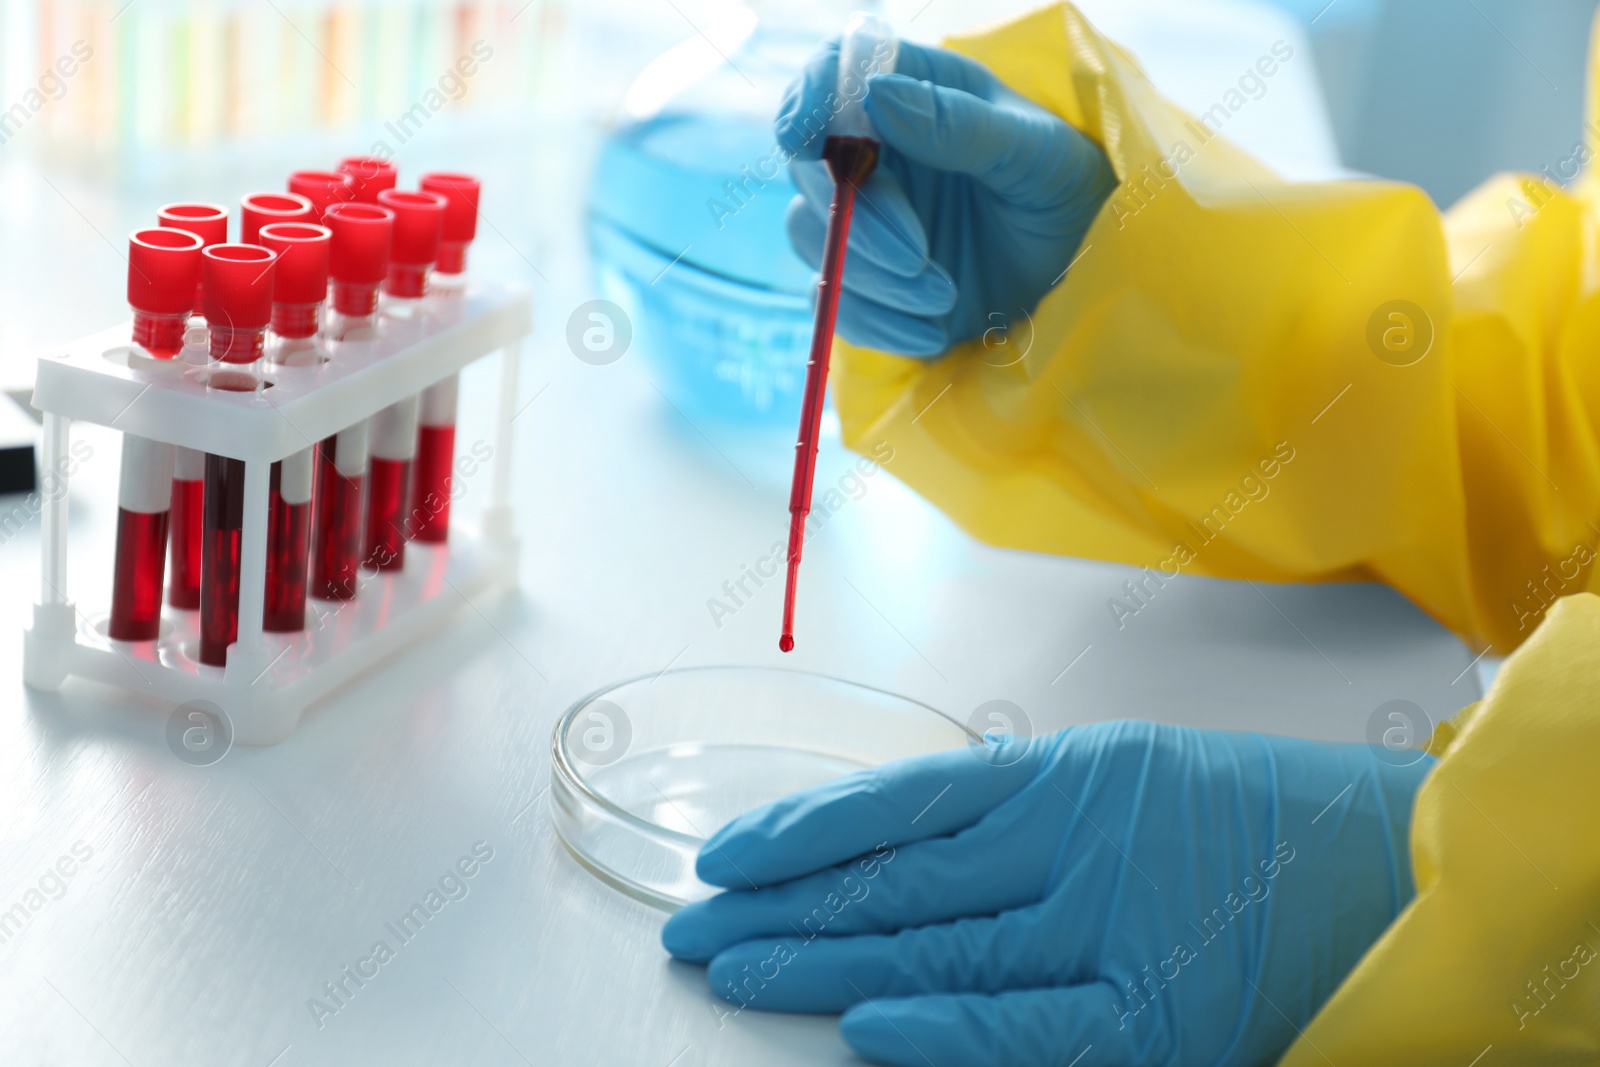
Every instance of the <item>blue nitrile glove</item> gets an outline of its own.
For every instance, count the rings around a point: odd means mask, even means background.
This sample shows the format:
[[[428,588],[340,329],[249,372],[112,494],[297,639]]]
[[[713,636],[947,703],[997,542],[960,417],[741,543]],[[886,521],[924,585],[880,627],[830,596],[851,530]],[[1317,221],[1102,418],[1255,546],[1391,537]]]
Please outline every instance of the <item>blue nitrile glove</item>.
[[[843,1039],[866,1059],[911,1067],[1267,1064],[1281,1054],[1415,892],[1406,843],[1413,796],[1434,760],[1419,753],[1132,722],[1112,722],[1073,728],[1035,740],[930,755],[867,770],[801,792],[736,819],[708,840],[697,861],[700,878],[729,891],[679,910],[663,927],[663,945],[679,959],[708,963],[711,989],[741,1009],[840,1013]]]
[[[869,77],[864,106],[881,139],[880,164],[857,197],[837,321],[838,332],[851,342],[897,353],[922,356],[938,354],[953,343],[1020,324],[1066,271],[1098,210],[1117,183],[1102,149],[1071,126],[1004,87],[984,66],[955,52],[901,43],[894,73]],[[818,269],[833,183],[820,159],[837,78],[839,43],[832,42],[810,62],[801,78],[789,87],[774,124],[779,144],[796,157],[790,169],[800,194],[789,206],[788,231],[797,253]]]

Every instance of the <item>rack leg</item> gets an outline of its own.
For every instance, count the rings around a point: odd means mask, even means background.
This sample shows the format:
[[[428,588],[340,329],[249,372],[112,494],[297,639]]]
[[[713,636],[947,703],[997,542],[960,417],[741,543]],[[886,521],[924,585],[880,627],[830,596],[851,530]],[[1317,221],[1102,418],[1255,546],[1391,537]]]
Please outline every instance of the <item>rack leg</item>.
[[[75,609],[67,597],[67,514],[69,479],[68,455],[70,421],[60,415],[45,413],[43,428],[40,498],[41,502],[41,578],[39,602],[33,608],[33,623],[24,636],[23,678],[26,684],[36,689],[56,691],[65,681],[76,640]]]
[[[263,642],[263,621],[270,477],[271,463],[263,461],[246,463],[239,597],[239,611],[236,643],[228,651],[227,679],[230,684],[252,685],[267,664]]]
[[[59,414],[45,413],[43,419],[43,446],[41,474],[41,604],[67,604],[67,510],[69,474],[65,458],[68,452],[69,420]]]
[[[520,339],[508,344],[501,352],[501,375],[495,431],[495,452],[492,475],[491,500],[484,516],[484,530],[487,541],[506,543],[514,540],[514,519],[510,501],[511,481],[511,458],[513,442],[512,421],[515,415],[521,344]]]

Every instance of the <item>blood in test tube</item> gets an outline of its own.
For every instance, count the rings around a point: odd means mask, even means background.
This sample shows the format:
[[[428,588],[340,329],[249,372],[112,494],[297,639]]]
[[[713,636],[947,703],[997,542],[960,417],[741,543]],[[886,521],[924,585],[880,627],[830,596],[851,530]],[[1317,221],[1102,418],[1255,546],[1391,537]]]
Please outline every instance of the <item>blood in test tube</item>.
[[[263,625],[264,630],[272,632],[296,632],[304,629],[308,576],[309,542],[313,489],[313,449],[307,448],[275,463],[271,466]]]
[[[179,446],[175,451],[170,526],[170,574],[167,599],[174,608],[193,610],[199,608],[202,561],[202,506],[204,482],[204,453]]]
[[[215,361],[237,364],[251,364],[263,355],[265,333],[271,319],[276,252],[256,245],[220,244],[202,250],[204,297],[202,308],[207,325],[210,356]]]
[[[228,210],[220,205],[204,203],[175,203],[166,205],[158,210],[158,224],[163,227],[177,229],[192,233],[201,238],[204,247],[226,243],[228,230]],[[202,296],[198,282],[193,305],[197,308],[201,306]]]
[[[393,163],[375,156],[358,156],[342,159],[338,166],[338,171],[351,175],[355,197],[359,202],[378,203],[379,192],[394,188],[397,182],[398,172]]]
[[[363,488],[368,456],[368,422],[364,420],[317,444],[312,555],[311,596],[328,600],[347,600],[355,597],[361,545]]]
[[[412,396],[380,411],[371,418],[371,454],[366,517],[364,563],[379,570],[403,568],[407,521],[406,509],[410,499],[410,478],[417,445],[418,397]]]
[[[129,237],[127,299],[133,313],[132,340],[135,346],[154,358],[171,359],[182,350],[185,327],[190,313],[195,307],[196,288],[201,276],[202,239],[184,230],[157,227],[134,231]]]
[[[416,300],[425,297],[428,277],[437,259],[447,201],[442,195],[428,192],[389,189],[379,194],[379,204],[395,213],[389,263],[382,291],[388,296],[404,300]]]
[[[332,232],[329,259],[333,312],[328,333],[337,341],[359,336],[372,330],[377,309],[378,291],[388,272],[389,255],[395,218],[393,212],[379,205],[344,203],[335,205],[324,216],[324,223]]]
[[[270,355],[275,362],[299,362],[301,354],[314,353],[321,311],[327,290],[329,255],[332,233],[327,227],[305,223],[274,223],[261,228],[259,242],[278,256],[274,269],[271,321],[271,329],[277,340]]]
[[[415,467],[413,471],[412,505],[408,521],[408,530],[412,539],[428,543],[442,543],[447,540],[454,456],[455,430],[459,376],[454,374],[420,393]]]
[[[246,463],[242,460],[208,453],[205,458],[205,489],[203,507],[203,544],[199,659],[203,664],[225,667],[227,647],[237,639],[241,553]]]
[[[355,199],[354,180],[349,174],[337,171],[302,170],[291,173],[287,182],[288,191],[304,197],[310,201],[317,217],[313,221],[321,221],[331,207],[337,204],[348,203]]]
[[[442,284],[456,284],[465,271],[467,248],[475,237],[480,184],[476,178],[460,173],[436,172],[423,175],[417,182],[421,190],[445,197],[446,207],[434,277]]]
[[[245,195],[241,200],[240,244],[259,244],[258,236],[261,228],[269,224],[294,222],[313,223],[318,222],[318,213],[308,198],[294,193],[258,192]]]
[[[111,608],[108,633],[112,639],[126,641],[151,641],[159,636],[160,618],[173,474],[173,446],[128,434],[123,436],[117,532]]]

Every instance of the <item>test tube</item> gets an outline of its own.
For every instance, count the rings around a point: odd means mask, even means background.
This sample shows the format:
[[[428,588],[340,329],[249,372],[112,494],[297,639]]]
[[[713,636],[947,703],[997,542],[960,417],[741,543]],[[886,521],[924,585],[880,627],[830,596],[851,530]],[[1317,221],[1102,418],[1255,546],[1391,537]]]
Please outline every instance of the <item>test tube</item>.
[[[437,172],[423,175],[418,181],[419,189],[443,196],[447,201],[434,277],[443,285],[458,284],[465,271],[467,247],[474,240],[480,189],[478,180],[466,174]]]
[[[202,564],[202,506],[204,482],[205,453],[178,446],[175,451],[170,524],[171,555],[168,603],[175,608],[193,610],[199,607]]]
[[[182,350],[185,327],[190,313],[194,309],[196,287],[201,275],[202,239],[186,231],[159,227],[134,231],[129,237],[127,298],[133,313],[132,340],[136,348],[155,358],[172,359]]]
[[[391,241],[395,218],[393,212],[379,205],[341,203],[333,206],[324,217],[324,223],[332,232],[329,257],[333,312],[329,333],[336,340],[348,339],[374,327],[379,288],[387,275]]]
[[[158,210],[158,224],[163,227],[182,230],[194,234],[202,239],[203,248],[227,242],[228,216],[227,209],[221,205],[202,203],[175,203],[166,205]],[[202,305],[202,283],[197,282],[194,303],[196,309]]]
[[[241,199],[241,225],[240,244],[259,244],[258,236],[261,228],[270,224],[292,222],[317,223],[318,215],[310,200],[301,195],[293,193],[259,192],[248,194]]]
[[[313,486],[313,449],[306,448],[271,466],[263,629],[272,632],[296,632],[304,629],[307,591],[309,540]]]
[[[122,446],[117,533],[111,607],[108,636],[123,641],[148,641],[158,637],[173,474],[174,448],[170,445],[125,433]]]
[[[368,422],[364,420],[317,444],[313,530],[311,595],[325,600],[347,600],[355,597],[361,544],[362,492],[368,457]]]
[[[420,393],[415,467],[413,473],[412,507],[409,517],[409,533],[413,539],[428,543],[444,543],[447,539],[451,494],[451,476],[454,457],[455,430],[459,375],[452,375]]]
[[[380,571],[403,568],[407,521],[405,511],[410,499],[410,477],[418,439],[418,397],[412,396],[380,411],[371,418],[371,456],[365,526],[364,562]]]
[[[202,664],[225,667],[227,647],[237,639],[239,589],[246,464],[241,460],[208,453],[205,457],[205,476],[199,658]]]
[[[225,667],[227,648],[237,637],[245,463],[239,459],[208,453],[205,458],[203,501],[200,625],[200,662]],[[226,364],[252,364],[262,356],[264,335],[270,320],[275,252],[255,245],[219,244],[202,250],[205,312],[211,359]],[[227,379],[213,371],[211,382],[214,388],[254,388],[253,375],[235,375]]]
[[[339,164],[337,170],[350,175],[353,181],[354,199],[361,202],[378,203],[378,193],[396,186],[398,173],[393,163],[375,156],[357,156],[344,158]]]
[[[426,294],[427,280],[437,258],[446,206],[446,198],[436,193],[390,189],[378,194],[378,203],[394,213],[393,232],[387,273],[383,285],[383,291],[387,296],[404,300],[418,300]]]
[[[218,244],[202,250],[204,294],[202,306],[207,325],[210,357],[215,361],[238,364],[254,363],[263,353],[265,332],[271,320],[275,253],[258,245]]]
[[[342,172],[317,170],[302,170],[291,173],[287,182],[288,191],[304,197],[309,200],[316,215],[315,221],[321,221],[331,206],[349,202],[355,199],[354,181],[350,175]]]
[[[305,223],[274,223],[260,228],[259,243],[278,255],[274,270],[271,319],[271,330],[278,340],[270,356],[275,362],[299,362],[302,355],[314,356],[321,309],[327,292],[329,254],[332,232],[327,227]]]

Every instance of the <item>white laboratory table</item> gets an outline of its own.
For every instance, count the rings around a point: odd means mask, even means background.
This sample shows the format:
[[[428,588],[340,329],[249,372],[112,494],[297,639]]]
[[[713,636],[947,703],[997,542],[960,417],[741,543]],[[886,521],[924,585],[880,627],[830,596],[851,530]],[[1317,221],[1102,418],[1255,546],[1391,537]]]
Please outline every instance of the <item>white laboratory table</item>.
[[[662,914],[597,882],[563,850],[547,819],[548,745],[553,722],[573,700],[613,680],[682,665],[783,662],[903,692],[961,717],[995,697],[1020,705],[1038,730],[1121,716],[1359,741],[1380,704],[1409,699],[1437,720],[1480,695],[1473,653],[1396,595],[1376,586],[1287,587],[1180,578],[1119,627],[1107,605],[1131,573],[1119,567],[978,546],[885,472],[839,510],[806,552],[797,652],[776,651],[781,588],[771,581],[718,625],[707,604],[783,535],[790,444],[687,421],[666,404],[638,358],[598,367],[576,360],[563,341],[569,311],[592,296],[575,226],[540,227],[536,209],[562,191],[521,203],[496,193],[474,261],[534,285],[538,331],[525,350],[514,457],[524,551],[519,595],[464,607],[451,629],[311,711],[291,739],[271,749],[234,749],[213,766],[189,766],[167,747],[166,706],[78,683],[54,695],[23,690],[20,635],[37,582],[38,521],[24,521],[0,551],[0,914],[22,902],[29,919],[0,940],[0,1060],[17,1065],[270,1067],[367,1064],[689,1067],[853,1063],[830,1018],[722,1012],[697,968],[670,963],[657,943]],[[33,197],[29,218],[8,220],[8,238],[49,231],[96,304],[77,313],[81,333],[116,321],[121,264],[90,228],[119,235],[153,204],[195,190],[156,183],[109,196],[61,177],[54,192],[11,170],[4,183]],[[105,583],[114,511],[117,443],[95,435],[71,512],[74,593]],[[473,873],[404,944],[389,929],[467,856]],[[47,267],[4,278],[8,313],[55,314]],[[508,181],[490,147],[436,145],[401,166],[454,165]],[[324,991],[384,940],[393,956],[337,1004]],[[221,201],[264,183],[260,160],[234,174],[191,175]],[[473,441],[472,417],[492,403],[492,364],[465,382],[462,447]],[[835,484],[852,461],[833,441],[825,444],[817,484]],[[520,176],[534,192],[566,179],[539,165]],[[464,512],[487,495],[487,471],[469,485]]]

